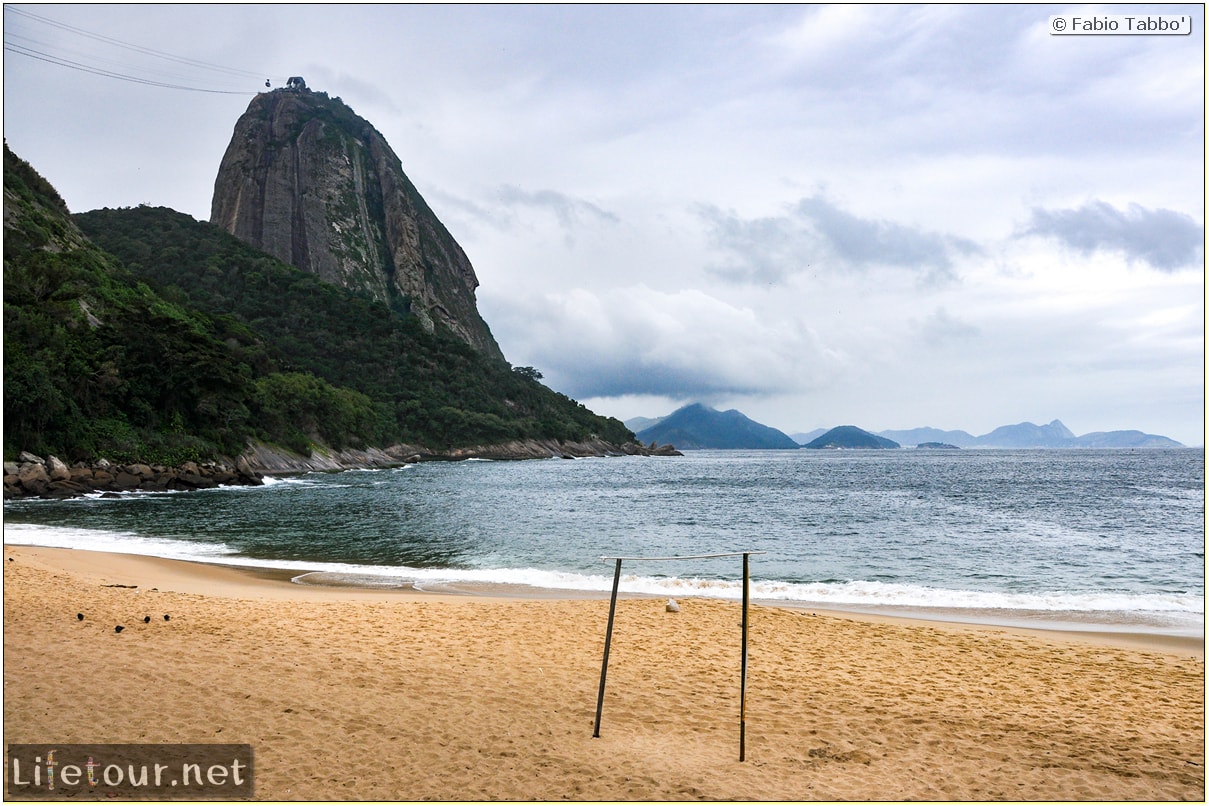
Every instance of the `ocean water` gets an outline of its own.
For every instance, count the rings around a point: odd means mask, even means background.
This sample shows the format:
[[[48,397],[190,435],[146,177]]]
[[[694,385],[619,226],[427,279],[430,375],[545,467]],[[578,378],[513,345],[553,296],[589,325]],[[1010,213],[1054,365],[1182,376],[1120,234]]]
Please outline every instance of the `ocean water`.
[[[4,542],[114,551],[223,563],[298,569],[298,584],[343,584],[440,590],[533,593],[533,589],[608,592],[615,565],[601,557],[662,557],[751,551],[751,594],[754,601],[1007,624],[1125,630],[1204,636],[1204,453],[1198,450],[696,451],[681,457],[627,457],[569,460],[434,462],[383,470],[315,473],[270,480],[264,487],[5,503]],[[660,596],[740,597],[741,559],[731,558],[624,562],[621,590]]]

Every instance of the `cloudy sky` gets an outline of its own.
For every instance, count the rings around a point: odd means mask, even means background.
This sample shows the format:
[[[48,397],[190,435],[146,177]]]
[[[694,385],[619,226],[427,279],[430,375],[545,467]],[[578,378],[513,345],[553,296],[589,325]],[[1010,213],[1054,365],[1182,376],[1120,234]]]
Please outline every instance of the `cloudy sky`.
[[[613,417],[661,416],[690,401],[739,411],[789,433],[850,423],[873,431],[926,426],[983,434],[1002,424],[1061,420],[1076,433],[1134,428],[1202,446],[1204,439],[1204,18],[1201,6],[661,6],[53,5],[5,5],[4,134],[9,146],[53,183],[73,211],[148,203],[208,220],[214,179],[233,127],[254,93],[294,75],[344,101],[386,136],[410,177],[470,256],[480,280],[479,307],[512,364],[537,366],[550,385]],[[1050,14],[1123,15],[1143,11],[1189,16],[1189,36],[1051,36]]]

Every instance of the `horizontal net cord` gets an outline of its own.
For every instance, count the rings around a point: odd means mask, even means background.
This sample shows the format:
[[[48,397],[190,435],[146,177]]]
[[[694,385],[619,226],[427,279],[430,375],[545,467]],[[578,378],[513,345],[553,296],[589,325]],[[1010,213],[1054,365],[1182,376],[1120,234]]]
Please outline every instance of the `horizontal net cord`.
[[[686,560],[693,559],[702,559],[765,554],[768,552],[762,551],[747,551],[745,552],[736,552],[681,556],[657,557],[614,557],[600,556],[601,561],[611,560],[652,561]]]

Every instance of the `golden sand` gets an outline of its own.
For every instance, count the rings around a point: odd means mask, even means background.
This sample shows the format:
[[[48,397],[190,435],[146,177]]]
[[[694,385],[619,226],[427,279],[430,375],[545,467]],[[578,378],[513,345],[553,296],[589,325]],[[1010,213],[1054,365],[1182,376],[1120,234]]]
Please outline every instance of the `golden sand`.
[[[254,746],[257,799],[622,800],[1205,800],[1204,645],[1125,647],[1091,637],[906,622],[752,606],[745,761],[738,761],[740,607],[735,602],[680,599],[681,613],[666,613],[662,599],[623,599],[618,606],[600,738],[592,738],[608,601],[491,599],[308,588],[236,569],[88,552],[8,546],[4,556],[4,738],[6,743],[246,743]]]

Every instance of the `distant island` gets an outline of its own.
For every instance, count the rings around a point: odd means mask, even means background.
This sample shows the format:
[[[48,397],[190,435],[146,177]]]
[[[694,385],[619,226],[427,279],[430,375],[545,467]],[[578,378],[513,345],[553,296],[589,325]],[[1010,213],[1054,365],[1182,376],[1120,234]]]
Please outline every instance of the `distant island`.
[[[848,425],[834,428],[801,447],[808,449],[895,449],[901,447],[899,443],[856,427]]]
[[[931,427],[873,432],[850,425],[788,435],[772,427],[758,423],[736,410],[721,412],[696,402],[661,418],[635,417],[624,422],[642,442],[671,443],[682,449],[791,449],[795,448],[884,449],[907,447],[935,450],[955,450],[965,448],[998,448],[1009,449],[1052,448],[1183,448],[1182,444],[1166,437],[1133,430],[1094,432],[1077,436],[1058,419],[1042,426],[1027,422],[1001,426],[982,436],[975,436],[960,430],[943,430]]]
[[[640,430],[630,426],[636,433],[636,437],[640,442],[670,443],[681,449],[796,449],[800,446],[789,436],[778,430],[755,422],[736,410],[721,412],[696,402],[684,407]]]

